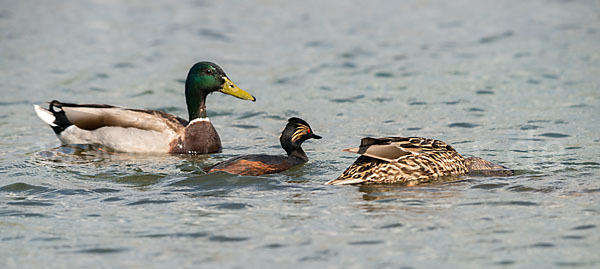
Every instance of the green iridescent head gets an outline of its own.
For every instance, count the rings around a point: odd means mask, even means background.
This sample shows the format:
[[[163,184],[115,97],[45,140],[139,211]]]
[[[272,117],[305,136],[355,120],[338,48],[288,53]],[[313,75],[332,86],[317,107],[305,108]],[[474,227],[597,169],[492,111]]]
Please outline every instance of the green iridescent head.
[[[211,62],[199,62],[192,66],[187,76],[185,88],[186,100],[190,121],[197,118],[205,118],[206,116],[205,99],[208,94],[218,91],[241,99],[255,101],[256,99],[254,96],[236,86],[227,76],[223,70],[217,65]]]

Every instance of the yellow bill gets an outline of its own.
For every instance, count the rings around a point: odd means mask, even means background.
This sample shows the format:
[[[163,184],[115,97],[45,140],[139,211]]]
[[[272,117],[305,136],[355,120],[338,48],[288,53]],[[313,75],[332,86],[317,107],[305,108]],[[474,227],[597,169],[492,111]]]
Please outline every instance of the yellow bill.
[[[220,91],[223,93],[231,95],[241,99],[247,100],[256,101],[256,98],[247,92],[241,89],[232,82],[229,78],[225,77],[223,77],[225,80],[225,84],[224,82],[223,87]]]

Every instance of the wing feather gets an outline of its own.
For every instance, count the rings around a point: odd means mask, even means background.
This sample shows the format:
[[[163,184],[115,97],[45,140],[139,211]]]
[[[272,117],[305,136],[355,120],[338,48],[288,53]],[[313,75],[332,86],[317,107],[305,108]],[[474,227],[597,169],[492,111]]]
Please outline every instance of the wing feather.
[[[106,105],[72,105],[61,103],[55,105],[60,107],[64,110],[67,117],[73,124],[82,129],[89,130],[95,130],[102,127],[120,127],[127,128],[131,127],[145,130],[149,130],[161,132],[167,130],[176,131],[184,127],[185,121],[173,115],[158,111],[150,110],[132,109],[117,107]]]
[[[345,149],[342,151],[350,152],[389,162],[399,161],[399,159],[409,156],[425,154],[426,155],[432,154],[438,152],[456,151],[454,149],[442,141],[418,137],[386,137],[378,138],[366,137],[361,140],[361,146],[357,148],[351,148]]]

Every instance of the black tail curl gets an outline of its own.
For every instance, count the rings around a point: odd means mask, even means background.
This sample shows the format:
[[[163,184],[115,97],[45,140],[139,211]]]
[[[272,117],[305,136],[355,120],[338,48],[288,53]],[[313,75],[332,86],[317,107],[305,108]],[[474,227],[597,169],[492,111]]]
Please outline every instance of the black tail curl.
[[[49,110],[53,115],[55,118],[54,122],[55,126],[50,126],[57,135],[64,131],[67,128],[73,124],[74,123],[70,122],[62,108],[62,103],[56,100],[54,100],[49,103]]]

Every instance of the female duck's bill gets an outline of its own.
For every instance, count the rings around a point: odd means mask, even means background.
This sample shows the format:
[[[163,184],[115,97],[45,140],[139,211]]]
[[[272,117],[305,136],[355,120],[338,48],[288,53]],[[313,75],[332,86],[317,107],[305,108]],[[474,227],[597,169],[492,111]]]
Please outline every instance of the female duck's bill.
[[[256,154],[239,156],[217,164],[211,167],[205,168],[205,172],[210,173],[220,171],[242,175],[256,176],[282,172],[289,169],[294,166],[308,162],[308,157],[301,147],[302,143],[309,139],[321,139],[321,136],[315,135],[307,122],[301,119],[293,117],[289,119],[287,124],[280,137],[280,143],[282,147],[286,152],[287,156],[276,155]]]
[[[117,151],[128,152],[150,152],[189,153],[202,154],[220,152],[221,148],[220,137],[211,122],[207,119],[206,108],[206,97],[213,92],[221,92],[245,100],[256,101],[255,97],[235,85],[218,65],[210,62],[199,62],[192,66],[188,74],[185,85],[185,92],[189,121],[168,113],[152,110],[125,108],[116,106],[100,104],[76,104],[51,101],[48,110],[34,105],[37,115],[53,129],[60,141],[64,144],[93,144],[108,147]]]
[[[385,183],[414,185],[431,181],[441,177],[453,177],[460,176],[470,173],[488,173],[498,171],[499,175],[509,175],[504,167],[476,157],[464,158],[450,146],[442,141],[418,137],[392,137],[374,138],[368,137],[362,139],[360,147],[356,148],[345,149],[345,151],[362,155],[337,178],[326,183],[332,185],[367,184],[380,184]]]

